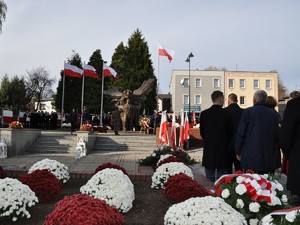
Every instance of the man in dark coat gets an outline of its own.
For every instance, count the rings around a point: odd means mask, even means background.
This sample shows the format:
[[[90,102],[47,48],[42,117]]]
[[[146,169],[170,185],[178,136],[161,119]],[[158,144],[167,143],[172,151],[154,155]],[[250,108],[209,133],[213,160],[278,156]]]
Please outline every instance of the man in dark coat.
[[[237,95],[233,93],[232,93],[228,95],[228,107],[225,108],[225,110],[229,112],[231,114],[233,121],[233,136],[232,140],[230,144],[230,150],[233,160],[233,162],[235,170],[236,171],[240,170],[240,162],[241,161],[237,160],[234,148],[235,138],[237,130],[240,120],[243,110],[237,103],[238,103]]]
[[[73,109],[72,107],[72,112],[70,114],[71,131],[71,135],[75,130],[75,127],[77,119],[77,114],[74,107]]]
[[[211,107],[201,112],[200,117],[200,133],[203,140],[204,147],[203,150],[203,157],[202,164],[205,168],[206,177],[213,182],[220,177],[225,174],[230,173],[232,169],[232,165],[233,161],[229,150],[229,145],[232,139],[233,131],[233,125],[232,118],[229,112],[228,112],[222,108],[225,100],[223,92],[219,91],[214,91],[211,95],[211,97],[213,104]]]
[[[288,170],[287,185],[287,189],[298,196],[298,205],[300,205],[300,162],[300,104],[300,97],[296,97],[288,101],[285,111],[281,135],[281,144],[282,150],[288,160]]]
[[[244,109],[241,118],[236,136],[235,145],[235,149],[237,156],[241,161],[241,169],[246,170],[252,170],[258,174],[273,173],[275,169],[274,160],[275,162],[275,152],[278,145],[278,118],[276,112],[266,105],[267,93],[261,89],[255,92],[253,99],[254,106]]]

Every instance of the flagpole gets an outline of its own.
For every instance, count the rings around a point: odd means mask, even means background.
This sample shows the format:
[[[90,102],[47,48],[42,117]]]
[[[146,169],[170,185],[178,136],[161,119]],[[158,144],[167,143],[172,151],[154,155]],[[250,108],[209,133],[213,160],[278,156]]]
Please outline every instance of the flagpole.
[[[61,126],[62,128],[63,121],[64,107],[64,99],[65,85],[65,72],[63,72],[63,84],[62,97],[62,101],[61,116]],[[64,62],[64,68],[65,66],[65,60]]]
[[[81,117],[80,126],[82,126],[83,122],[83,109],[84,95],[84,81],[85,77],[83,72],[82,83],[82,90],[81,105]],[[85,61],[84,63],[84,67],[82,68],[85,68]]]
[[[156,119],[157,119],[156,117],[158,113],[159,109],[158,108],[158,99],[159,83],[159,52],[157,52],[157,88],[156,103],[156,108],[155,106],[156,112],[154,114],[154,129],[153,133],[156,134]]]
[[[104,126],[103,125],[102,119],[103,109],[103,99],[104,83],[104,71],[103,73],[104,69],[104,67],[103,65],[102,72],[102,83],[101,98],[100,113],[99,117],[100,121],[100,127]],[[103,61],[103,64],[107,62]]]

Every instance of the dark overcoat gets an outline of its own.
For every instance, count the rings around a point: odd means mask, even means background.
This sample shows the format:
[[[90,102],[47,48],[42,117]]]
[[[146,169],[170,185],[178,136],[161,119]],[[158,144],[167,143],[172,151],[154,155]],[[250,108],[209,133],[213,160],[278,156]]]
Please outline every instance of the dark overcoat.
[[[281,133],[281,145],[283,153],[287,156],[289,162],[288,165],[287,189],[296,194],[300,197],[300,96],[288,101],[285,111]]]
[[[203,140],[203,146],[204,144],[203,152],[203,156],[202,165],[207,168],[214,169],[227,169],[231,168],[233,162],[229,151],[229,145],[232,139],[233,131],[233,124],[231,114],[218,105],[213,105],[208,109],[202,111],[200,115],[200,133]]]
[[[236,136],[235,145],[235,150],[237,155],[241,155],[241,168],[245,170],[264,171],[271,171],[275,170],[275,153],[278,146],[278,118],[276,112],[263,103],[256,103],[254,106],[244,109],[242,114]]]

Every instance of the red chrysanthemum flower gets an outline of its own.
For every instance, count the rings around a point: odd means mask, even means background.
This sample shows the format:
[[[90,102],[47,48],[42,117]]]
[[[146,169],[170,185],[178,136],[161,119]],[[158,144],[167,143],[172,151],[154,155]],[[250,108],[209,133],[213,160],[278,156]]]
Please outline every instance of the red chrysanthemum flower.
[[[174,162],[183,162],[182,159],[178,158],[174,156],[169,156],[171,157],[168,157],[159,162],[155,168],[156,169],[160,166],[167,163]]]
[[[124,174],[128,176],[128,174],[125,168],[120,166],[116,164],[110,163],[105,163],[101,165],[96,168],[94,174],[95,174],[100,171],[107,168],[111,168],[121,170]]]
[[[0,166],[0,179],[6,178],[7,176],[7,175],[4,169]]]

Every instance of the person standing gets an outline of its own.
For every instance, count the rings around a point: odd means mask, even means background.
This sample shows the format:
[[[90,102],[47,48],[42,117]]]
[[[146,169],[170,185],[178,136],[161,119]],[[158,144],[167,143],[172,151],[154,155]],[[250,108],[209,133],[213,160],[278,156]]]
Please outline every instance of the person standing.
[[[243,110],[237,103],[238,103],[237,95],[233,93],[232,93],[228,95],[228,107],[225,108],[225,110],[229,112],[231,114],[233,121],[233,136],[232,140],[230,144],[230,150],[232,157],[233,162],[235,170],[236,171],[240,170],[240,162],[241,161],[237,160],[234,147],[235,139],[236,134],[237,130],[240,120]]]
[[[119,133],[121,126],[121,109],[120,109],[117,107],[116,106],[112,113],[112,118],[114,126],[114,131],[115,135],[119,135]]]
[[[77,119],[77,114],[74,107],[73,109],[72,107],[72,112],[70,114],[71,131],[71,135],[75,130],[75,127]]]
[[[281,133],[281,145],[283,153],[288,158],[288,162],[287,189],[298,196],[297,204],[300,205],[300,163],[299,165],[300,159],[300,95],[288,101],[286,106],[285,111]]]
[[[204,147],[203,148],[203,155],[202,164],[205,168],[206,179],[207,178],[213,182],[220,177],[225,174],[231,173],[233,161],[229,150],[229,146],[232,139],[233,131],[233,124],[232,119],[230,113],[222,108],[225,100],[223,92],[219,91],[214,91],[211,95],[211,97],[213,104],[211,107],[201,112],[200,117],[200,133],[203,140]]]
[[[259,174],[274,173],[275,167],[274,160],[275,162],[275,152],[278,145],[278,117],[275,111],[266,105],[267,98],[267,94],[264,90],[259,90],[254,93],[253,100],[254,106],[244,109],[240,121],[236,136],[235,145],[235,149],[237,157],[241,162],[241,169],[246,170],[253,170],[254,172]]]

